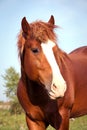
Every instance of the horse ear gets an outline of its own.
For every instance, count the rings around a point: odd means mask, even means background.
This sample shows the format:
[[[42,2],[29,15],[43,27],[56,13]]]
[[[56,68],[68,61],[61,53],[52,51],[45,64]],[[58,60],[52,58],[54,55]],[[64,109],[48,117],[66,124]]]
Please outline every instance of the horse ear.
[[[30,28],[29,24],[26,19],[25,16],[22,20],[21,24],[23,32],[24,37],[26,37],[28,35]]]
[[[52,14],[48,22],[49,23],[54,25],[55,23],[54,16]]]

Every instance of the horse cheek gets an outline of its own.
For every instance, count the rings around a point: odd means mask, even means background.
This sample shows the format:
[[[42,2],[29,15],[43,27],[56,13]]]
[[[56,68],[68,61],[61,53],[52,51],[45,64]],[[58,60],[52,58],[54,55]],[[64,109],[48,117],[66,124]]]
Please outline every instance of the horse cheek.
[[[35,72],[35,68],[32,61],[34,60],[30,57],[33,57],[29,54],[31,53],[26,51],[24,59],[24,69],[26,74],[30,80],[35,80],[36,76],[35,75],[36,70]]]

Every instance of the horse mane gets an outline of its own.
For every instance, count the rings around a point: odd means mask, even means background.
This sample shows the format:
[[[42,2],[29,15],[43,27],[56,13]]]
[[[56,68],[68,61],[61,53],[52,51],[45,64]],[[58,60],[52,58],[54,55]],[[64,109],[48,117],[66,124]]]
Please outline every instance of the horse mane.
[[[56,35],[54,31],[54,29],[58,27],[58,26],[51,24],[47,22],[47,23],[40,21],[36,21],[34,22],[29,24],[30,28],[30,32],[28,37],[31,39],[32,38],[37,40],[41,42],[41,43],[45,43],[49,40],[48,39],[54,42],[55,43],[56,43],[57,39]],[[17,43],[19,55],[20,57],[20,55],[23,51],[24,46],[25,42],[25,38],[24,38],[22,30],[21,30],[18,36],[18,42]]]

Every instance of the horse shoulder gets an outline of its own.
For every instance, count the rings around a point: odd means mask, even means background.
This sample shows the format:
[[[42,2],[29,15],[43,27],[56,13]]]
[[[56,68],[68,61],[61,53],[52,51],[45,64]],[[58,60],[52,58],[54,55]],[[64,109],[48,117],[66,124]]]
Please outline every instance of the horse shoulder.
[[[44,116],[43,112],[42,111],[39,106],[34,106],[31,102],[28,95],[26,87],[22,80],[20,79],[18,84],[17,93],[17,94],[19,101],[23,108],[27,116],[33,120],[43,120]]]

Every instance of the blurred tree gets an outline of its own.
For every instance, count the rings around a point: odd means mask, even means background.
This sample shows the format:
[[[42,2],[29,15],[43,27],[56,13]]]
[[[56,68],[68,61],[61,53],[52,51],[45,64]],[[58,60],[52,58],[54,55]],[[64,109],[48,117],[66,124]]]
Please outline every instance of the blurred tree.
[[[16,97],[17,86],[19,79],[19,73],[17,73],[15,69],[12,67],[11,67],[6,70],[4,75],[2,76],[5,82],[4,83],[4,87],[6,87],[6,89],[5,93],[8,99],[9,97],[9,100],[13,100],[13,101],[17,99],[15,99]]]
[[[16,93],[17,93],[17,86],[19,79],[20,76],[18,72],[16,72],[16,70],[12,67],[11,67],[6,70],[4,75],[2,75],[2,76],[4,80],[4,87],[6,88],[5,92],[6,96],[11,102],[11,106],[10,110],[11,114],[14,114],[15,112],[15,114],[23,112],[21,107],[18,101]]]

